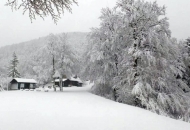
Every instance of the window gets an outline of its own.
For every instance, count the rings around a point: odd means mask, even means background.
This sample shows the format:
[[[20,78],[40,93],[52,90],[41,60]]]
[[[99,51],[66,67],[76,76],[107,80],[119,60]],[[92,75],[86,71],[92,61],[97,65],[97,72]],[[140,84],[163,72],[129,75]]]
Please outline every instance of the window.
[[[21,83],[20,85],[20,89],[24,89],[24,83]]]

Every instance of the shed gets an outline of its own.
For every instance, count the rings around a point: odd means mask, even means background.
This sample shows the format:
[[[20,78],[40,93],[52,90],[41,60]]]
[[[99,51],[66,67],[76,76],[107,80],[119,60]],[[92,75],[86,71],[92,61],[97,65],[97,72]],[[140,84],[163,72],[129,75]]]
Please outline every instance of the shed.
[[[73,87],[74,86],[82,87],[82,83],[83,84],[81,80],[77,77],[71,77],[70,79],[70,83]]]
[[[71,77],[70,79],[64,79],[66,78],[62,79],[62,86],[64,87],[68,87],[73,86],[82,87],[82,83],[83,84],[81,80],[79,78],[75,78]],[[58,79],[55,80],[55,85],[59,86],[59,84],[60,80]]]
[[[69,87],[70,83],[70,80],[68,79],[62,79],[62,86],[65,87]],[[55,80],[55,85],[59,86],[60,82],[60,80],[58,79]]]
[[[9,90],[13,90],[28,89],[35,89],[36,87],[37,81],[33,79],[27,79],[19,78],[15,78],[11,80],[13,81],[10,82]]]

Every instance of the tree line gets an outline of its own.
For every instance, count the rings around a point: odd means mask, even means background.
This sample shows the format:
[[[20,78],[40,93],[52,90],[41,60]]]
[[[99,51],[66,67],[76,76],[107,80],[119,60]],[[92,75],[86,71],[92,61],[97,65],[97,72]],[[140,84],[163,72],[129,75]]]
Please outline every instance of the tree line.
[[[9,82],[10,78],[33,78],[37,80],[38,80],[39,84],[44,85],[53,81],[54,81],[54,76],[58,75],[61,79],[64,78],[69,77],[74,74],[76,74],[78,70],[77,67],[79,65],[76,53],[71,47],[68,42],[68,37],[66,33],[64,33],[57,35],[51,34],[47,37],[44,46],[35,50],[34,49],[32,53],[30,56],[26,56],[26,60],[19,64],[19,56],[18,58],[15,52],[14,52],[11,60],[10,61],[8,69],[8,75],[6,76],[11,77],[5,82]],[[62,88],[60,85],[61,90],[62,92]]]

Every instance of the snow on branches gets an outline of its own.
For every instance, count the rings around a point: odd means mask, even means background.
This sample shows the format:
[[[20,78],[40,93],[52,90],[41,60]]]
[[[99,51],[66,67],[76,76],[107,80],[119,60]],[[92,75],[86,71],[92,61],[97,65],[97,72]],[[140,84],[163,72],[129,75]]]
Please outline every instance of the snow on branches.
[[[169,24],[165,15],[165,7],[161,7],[155,2],[145,2],[141,0],[136,1],[134,0],[119,0],[115,8],[112,9],[106,8],[102,10],[101,21],[100,27],[92,30],[89,36],[89,46],[85,56],[87,61],[85,75],[90,79],[95,81],[95,84],[93,88],[93,93],[110,98],[110,94],[114,100],[132,105],[138,106],[160,114],[169,116],[177,119],[182,118],[185,120],[185,116],[188,108],[187,97],[183,95],[190,90],[186,83],[183,79],[184,75],[184,64],[180,56],[180,52],[176,51],[177,43],[170,38]]]
[[[50,15],[55,23],[57,23],[60,18],[61,14],[64,13],[65,10],[68,10],[70,12],[72,11],[71,6],[73,3],[77,4],[77,1],[75,0],[21,0],[7,0],[7,1],[6,5],[11,7],[11,8],[16,10],[22,8],[23,8],[23,15],[26,12],[28,12],[31,20],[36,19],[36,16],[41,16],[39,17],[43,18],[47,16]]]
[[[13,58],[10,62],[10,65],[8,69],[9,73],[8,71],[8,77],[16,78],[20,78],[20,74],[17,67],[19,62],[19,61],[15,52],[13,54]]]

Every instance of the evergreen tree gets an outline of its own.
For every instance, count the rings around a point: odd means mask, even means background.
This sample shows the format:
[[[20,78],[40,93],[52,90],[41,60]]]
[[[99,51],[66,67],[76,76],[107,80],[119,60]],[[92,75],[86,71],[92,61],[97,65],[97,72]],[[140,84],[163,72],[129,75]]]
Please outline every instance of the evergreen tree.
[[[15,52],[13,54],[13,58],[10,62],[11,65],[10,66],[8,69],[9,69],[8,77],[17,78],[21,77],[20,76],[20,74],[17,67],[19,62]]]

